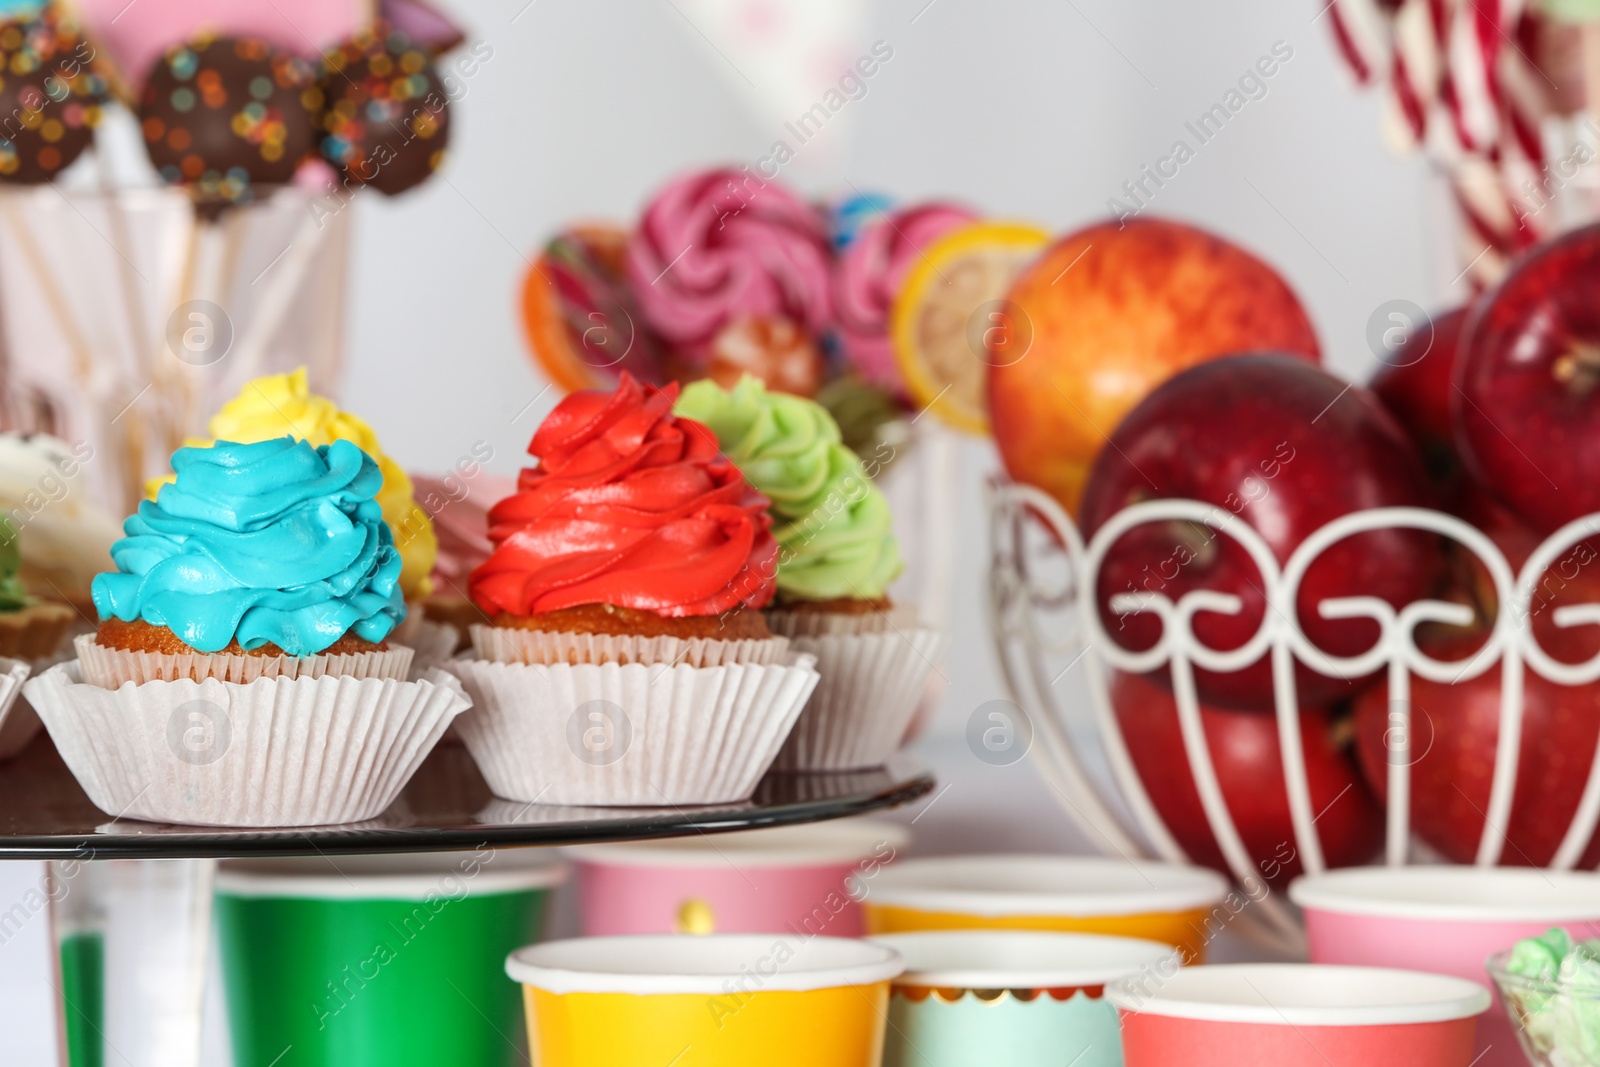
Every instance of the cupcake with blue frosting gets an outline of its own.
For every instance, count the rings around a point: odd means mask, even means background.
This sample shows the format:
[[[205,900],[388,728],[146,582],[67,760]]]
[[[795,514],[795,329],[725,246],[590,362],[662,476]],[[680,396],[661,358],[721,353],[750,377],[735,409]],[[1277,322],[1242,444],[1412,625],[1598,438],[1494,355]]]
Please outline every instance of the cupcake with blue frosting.
[[[318,446],[289,437],[179,449],[172,458],[176,477],[128,518],[110,554],[117,570],[97,575],[90,586],[100,628],[75,640],[78,659],[49,670],[25,689],[67,763],[98,807],[113,814],[171,822],[242,826],[322,825],[373,818],[389,804],[467,701],[456,681],[438,672],[407,681],[412,651],[390,640],[405,611],[400,558],[376,495],[384,479],[373,458],[348,440]]]
[[[108,684],[216,676],[229,682],[306,672],[404,677],[410,654],[386,641],[407,611],[400,586],[402,562],[376,497],[384,479],[373,458],[343,439],[319,447],[288,436],[249,444],[227,442],[179,450],[172,459],[176,476],[124,523],[125,537],[112,546],[117,571],[96,575],[90,591],[100,618],[98,633],[79,650],[88,677]]]

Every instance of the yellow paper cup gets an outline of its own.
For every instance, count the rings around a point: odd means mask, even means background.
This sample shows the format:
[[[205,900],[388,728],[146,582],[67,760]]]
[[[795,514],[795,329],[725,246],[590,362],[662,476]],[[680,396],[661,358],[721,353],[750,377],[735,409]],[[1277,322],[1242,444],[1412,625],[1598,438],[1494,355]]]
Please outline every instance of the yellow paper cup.
[[[523,985],[533,1067],[634,1067],[655,1064],[677,1067],[877,1067],[882,1055],[890,980],[903,971],[903,961],[891,947],[838,938],[763,935],[645,935],[573,939],[526,947],[510,954],[506,974]]]
[[[1203,962],[1207,944],[1237,913],[1221,904],[1229,894],[1228,882],[1212,870],[1168,864],[1089,857],[984,854],[904,860],[883,869],[868,886],[864,904],[867,929],[871,935],[949,929],[1017,929],[1102,934],[1141,939],[1176,946],[1187,963]]]

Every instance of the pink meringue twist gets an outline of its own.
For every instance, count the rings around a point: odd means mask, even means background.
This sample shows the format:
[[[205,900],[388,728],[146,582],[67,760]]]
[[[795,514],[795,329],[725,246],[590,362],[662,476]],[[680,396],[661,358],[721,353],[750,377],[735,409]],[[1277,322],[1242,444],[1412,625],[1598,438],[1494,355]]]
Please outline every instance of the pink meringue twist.
[[[964,207],[934,202],[910,206],[879,217],[863,228],[837,261],[833,281],[833,298],[839,339],[847,357],[867,381],[903,394],[904,388],[889,335],[889,320],[893,303],[908,273],[933,243],[955,229],[977,220],[978,216]]]
[[[642,314],[651,327],[687,357],[703,362],[716,335],[735,318],[786,316],[814,338],[820,338],[832,323],[830,288],[831,249],[819,211],[785,187],[739,170],[727,168],[695,173],[672,182],[651,201],[628,247],[627,268],[630,284]]]
[[[488,536],[488,511],[495,503],[517,491],[514,479],[480,470],[470,476],[454,473],[443,476],[412,475],[417,500],[431,515],[438,542],[438,552],[432,574],[436,591],[442,594],[466,596],[468,575],[487,559],[494,547]]]

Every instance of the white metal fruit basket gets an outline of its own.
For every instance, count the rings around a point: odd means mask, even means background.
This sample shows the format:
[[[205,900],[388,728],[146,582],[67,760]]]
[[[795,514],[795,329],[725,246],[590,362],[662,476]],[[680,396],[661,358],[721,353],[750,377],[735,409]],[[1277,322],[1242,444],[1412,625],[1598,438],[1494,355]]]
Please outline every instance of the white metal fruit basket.
[[[991,605],[994,635],[1005,678],[1033,730],[1032,751],[1041,772],[1088,838],[1110,854],[1185,862],[1189,859],[1149,799],[1112,706],[1109,672],[1169,669],[1184,747],[1208,824],[1236,881],[1247,890],[1262,885],[1224,798],[1206,740],[1192,670],[1237,671],[1271,655],[1280,748],[1297,852],[1308,874],[1326,869],[1301,746],[1294,665],[1297,661],[1332,677],[1359,678],[1385,670],[1390,688],[1385,859],[1391,865],[1406,864],[1418,855],[1410,834],[1410,677],[1445,683],[1464,681],[1499,667],[1503,694],[1488,811],[1474,862],[1485,867],[1500,863],[1518,775],[1525,668],[1562,685],[1586,685],[1600,679],[1600,655],[1576,665],[1555,660],[1535,639],[1529,608],[1535,584],[1569,548],[1600,531],[1600,514],[1574,521],[1544,540],[1517,575],[1490,537],[1451,515],[1415,508],[1376,509],[1340,517],[1306,539],[1283,566],[1253,528],[1223,508],[1191,500],[1156,500],[1120,511],[1087,541],[1057,502],[1038,488],[1002,482],[992,486]],[[1472,610],[1440,599],[1414,602],[1399,611],[1375,596],[1328,599],[1317,605],[1323,619],[1370,618],[1378,624],[1382,637],[1359,657],[1332,657],[1311,643],[1295,622],[1296,591],[1312,562],[1332,545],[1355,534],[1383,528],[1427,530],[1457,541],[1480,559],[1498,594],[1499,610],[1485,645],[1467,660],[1435,660],[1418,647],[1414,632],[1425,621],[1467,626]],[[1146,651],[1133,652],[1112,640],[1093,601],[1098,571],[1114,541],[1137,525],[1174,520],[1203,524],[1243,545],[1259,570],[1268,607],[1258,630],[1238,649],[1219,651],[1198,641],[1191,623],[1197,612],[1237,614],[1240,599],[1216,591],[1192,591],[1175,600],[1152,591],[1117,596],[1112,611],[1153,613],[1161,623],[1160,639]],[[1261,892],[1237,919],[1241,932],[1293,951],[1303,943],[1299,921],[1280,893]],[[1577,809],[1550,866],[1569,869],[1578,861],[1600,818],[1600,754],[1597,748]],[[1551,618],[1557,628],[1600,624],[1600,603],[1560,607]],[[1056,685],[1069,670],[1082,670],[1091,699],[1086,709],[1064,700]]]

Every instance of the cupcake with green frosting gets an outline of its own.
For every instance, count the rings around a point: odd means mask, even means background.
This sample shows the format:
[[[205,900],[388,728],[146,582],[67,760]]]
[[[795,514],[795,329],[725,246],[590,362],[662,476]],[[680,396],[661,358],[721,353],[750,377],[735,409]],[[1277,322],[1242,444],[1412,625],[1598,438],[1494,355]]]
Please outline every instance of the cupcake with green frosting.
[[[886,629],[894,622],[887,590],[903,568],[887,500],[868,475],[860,459],[842,442],[839,427],[824,407],[804,397],[769,391],[758,379],[746,376],[730,391],[707,379],[686,386],[674,411],[702,423],[716,434],[722,451],[769,500],[779,552],[776,577],[777,594],[768,619],[782,625],[780,632],[860,632]]]
[[[55,654],[77,615],[72,608],[63,604],[35,599],[25,590],[19,575],[22,565],[19,537],[11,522],[0,516],[0,656],[21,660],[38,660]]]
[[[792,637],[794,650],[816,654],[822,679],[775,765],[788,770],[829,771],[879,766],[900,746],[943,643],[939,632],[918,623],[915,607],[892,603],[888,589],[903,567],[887,499],[868,474],[861,460],[842,442],[839,427],[823,406],[799,396],[768,391],[760,381],[747,376],[729,391],[706,379],[685,387],[674,412],[703,424],[716,435],[722,452],[743,471],[747,481],[770,500],[774,537],[778,541],[777,596],[766,612],[772,632]]]

